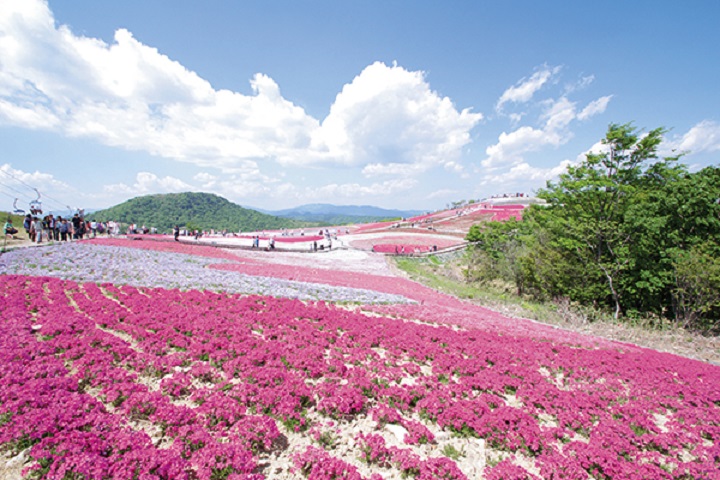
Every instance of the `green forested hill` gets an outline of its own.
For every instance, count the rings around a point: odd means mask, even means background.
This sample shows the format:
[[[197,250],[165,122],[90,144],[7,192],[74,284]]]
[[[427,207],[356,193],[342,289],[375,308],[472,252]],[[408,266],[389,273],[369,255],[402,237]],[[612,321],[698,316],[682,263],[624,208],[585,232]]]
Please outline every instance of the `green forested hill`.
[[[160,194],[137,197],[110,208],[94,212],[86,216],[89,220],[104,221],[118,221],[124,223],[134,223],[140,226],[155,227],[160,231],[166,231],[177,225],[194,229],[239,231],[248,231],[268,229],[308,227],[316,224],[267,215],[254,210],[244,208],[214,194],[189,192],[173,194]]]

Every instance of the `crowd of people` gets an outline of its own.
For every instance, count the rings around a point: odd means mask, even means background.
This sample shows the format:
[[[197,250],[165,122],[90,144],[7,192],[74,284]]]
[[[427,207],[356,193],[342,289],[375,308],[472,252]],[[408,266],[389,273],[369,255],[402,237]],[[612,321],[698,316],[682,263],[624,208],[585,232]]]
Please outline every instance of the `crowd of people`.
[[[24,217],[23,227],[31,241],[35,243],[41,243],[45,241],[65,241],[81,239],[88,237],[95,237],[99,234],[119,234],[119,222],[97,222],[87,220],[77,213],[71,218],[56,217],[51,214],[41,217],[28,214]],[[5,226],[5,235],[15,235],[18,231],[9,219]]]

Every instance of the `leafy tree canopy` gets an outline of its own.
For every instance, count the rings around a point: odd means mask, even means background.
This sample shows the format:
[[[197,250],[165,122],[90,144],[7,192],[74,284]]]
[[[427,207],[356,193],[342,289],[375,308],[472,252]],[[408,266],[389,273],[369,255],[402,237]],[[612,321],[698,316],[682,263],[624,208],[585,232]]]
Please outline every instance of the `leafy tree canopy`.
[[[474,267],[485,271],[471,274],[478,278],[502,277],[515,282],[519,292],[544,297],[566,297],[585,304],[604,306],[612,310],[615,316],[643,314],[670,316],[687,326],[715,329],[720,313],[720,300],[709,292],[720,290],[720,281],[716,271],[720,250],[720,168],[711,167],[692,173],[674,157],[659,158],[657,153],[665,130],[661,128],[642,134],[631,124],[611,124],[602,142],[605,148],[602,152],[592,153],[538,193],[549,205],[529,207],[520,223],[501,226],[473,227],[467,239],[478,243],[468,271]],[[698,269],[701,264],[707,265],[708,275],[702,276]]]

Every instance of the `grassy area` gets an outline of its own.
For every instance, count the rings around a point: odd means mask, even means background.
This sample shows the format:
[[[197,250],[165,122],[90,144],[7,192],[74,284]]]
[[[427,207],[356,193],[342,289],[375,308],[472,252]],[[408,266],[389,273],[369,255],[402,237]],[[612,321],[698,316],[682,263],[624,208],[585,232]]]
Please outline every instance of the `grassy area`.
[[[666,321],[655,319],[623,319],[617,322],[611,314],[572,304],[565,299],[552,302],[540,302],[516,295],[513,285],[505,283],[482,284],[465,282],[462,259],[443,261],[436,257],[420,258],[397,257],[394,261],[399,269],[403,270],[410,278],[436,290],[476,303],[511,317],[530,319],[577,332],[630,343],[720,365],[720,337],[711,337],[683,330]]]
[[[557,304],[539,302],[516,295],[514,288],[511,284],[499,282],[489,284],[469,283],[465,281],[463,273],[461,260],[443,262],[435,256],[423,258],[396,257],[395,261],[398,268],[404,271],[410,278],[436,290],[464,299],[471,300],[482,305],[512,316],[525,318],[555,324],[563,324],[567,322],[566,312],[559,310]]]

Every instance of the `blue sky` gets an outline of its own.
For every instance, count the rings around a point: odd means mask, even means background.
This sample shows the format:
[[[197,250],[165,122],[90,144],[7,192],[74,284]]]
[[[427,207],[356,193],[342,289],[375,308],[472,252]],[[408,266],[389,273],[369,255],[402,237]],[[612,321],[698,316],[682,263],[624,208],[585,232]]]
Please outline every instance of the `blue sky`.
[[[390,208],[431,210],[444,207],[448,202],[514,192],[532,193],[597,145],[610,123],[633,122],[640,130],[668,127],[662,152],[687,151],[684,160],[693,170],[718,163],[720,156],[720,28],[720,2],[620,1],[595,2],[525,1],[333,1],[49,0],[1,0],[0,17],[0,203],[25,207],[39,189],[46,210],[107,207],[139,195],[187,191],[213,192],[243,206],[277,209],[308,203],[367,204]]]

